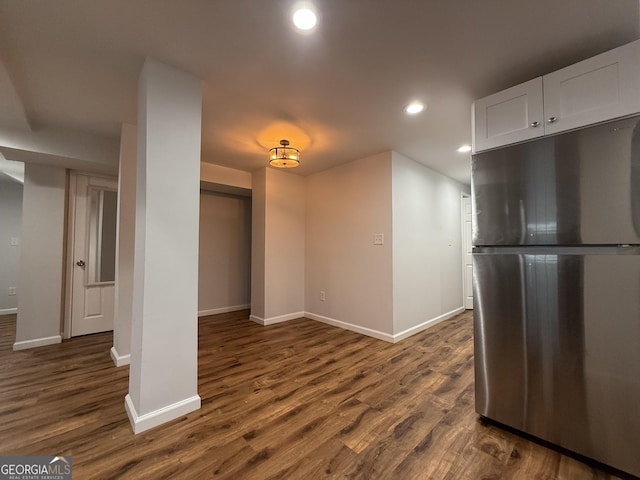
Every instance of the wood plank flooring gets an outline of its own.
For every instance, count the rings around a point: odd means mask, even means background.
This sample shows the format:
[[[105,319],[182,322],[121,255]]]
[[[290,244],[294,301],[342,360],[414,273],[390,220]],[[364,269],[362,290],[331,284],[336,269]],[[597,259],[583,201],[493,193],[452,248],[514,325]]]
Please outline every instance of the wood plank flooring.
[[[617,479],[612,475],[496,427],[481,423],[474,412],[472,316],[465,313],[394,345],[305,319],[264,327],[249,321],[247,311],[201,318],[199,333],[199,393],[203,401],[201,410],[134,437],[124,409],[124,398],[128,389],[128,367],[115,368],[109,356],[112,334],[99,334],[75,338],[62,344],[15,352],[11,350],[15,335],[15,315],[0,317],[0,455],[72,455],[74,479],[271,479],[432,479],[436,480],[523,479]]]

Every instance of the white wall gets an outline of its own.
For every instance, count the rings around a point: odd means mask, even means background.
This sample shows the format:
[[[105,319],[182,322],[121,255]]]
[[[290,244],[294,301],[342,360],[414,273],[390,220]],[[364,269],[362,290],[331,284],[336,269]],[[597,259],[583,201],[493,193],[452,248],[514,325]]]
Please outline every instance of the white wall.
[[[392,201],[391,180],[392,164],[391,151],[380,154],[330,169],[307,177],[307,208],[305,238],[305,304],[307,316],[390,340],[393,333],[392,214]],[[373,245],[374,233],[383,233],[385,241],[384,245]],[[326,300],[320,301],[320,290],[325,292]]]
[[[266,168],[253,172],[252,177],[252,234],[251,257],[251,315],[261,319],[265,319],[265,239],[266,231],[265,227],[266,209]]]
[[[39,128],[35,131],[0,128],[0,149],[7,159],[28,163],[35,162],[41,165],[46,165],[111,175],[117,173],[118,164],[119,146],[116,139],[85,133],[43,128]]]
[[[266,168],[266,195],[265,272],[265,319],[271,319],[288,315],[302,316],[304,311],[305,227],[305,178],[293,174],[271,168]]]
[[[251,259],[251,198],[242,197],[201,190],[200,199],[199,263],[198,290],[198,308],[200,316],[248,308],[250,303]]]
[[[353,162],[307,177],[307,198],[305,268],[305,307],[307,317],[350,329],[389,341],[397,341],[462,310],[462,258],[460,196],[467,187],[395,152],[386,152],[381,154]],[[384,234],[384,245],[373,245],[375,233]],[[325,301],[320,300],[320,291],[325,291]]]
[[[133,308],[134,260],[135,242],[136,182],[137,127],[133,125],[123,123],[121,130],[118,188],[117,238],[116,253],[115,292],[113,344],[111,355],[117,367],[129,364],[130,360],[132,312]]]
[[[209,163],[201,162],[200,167],[200,178],[201,182],[230,187],[236,187],[242,189],[251,189],[252,179],[252,173]]]
[[[19,245],[21,234],[23,188],[21,184],[0,174],[0,314],[7,313],[16,313],[18,304],[17,295],[9,296],[9,287],[17,287],[20,249]],[[11,238],[18,238],[18,245],[11,246]]]
[[[304,316],[305,222],[305,179],[297,175],[271,168],[264,168],[253,173],[252,192],[253,209],[252,218],[252,248],[251,319],[262,324],[268,324]]]
[[[26,164],[23,197],[22,237],[18,289],[19,293],[16,342],[13,349],[29,348],[41,345],[60,342],[63,274],[63,244],[65,224],[66,174],[64,169],[55,167],[32,164]]]
[[[461,191],[468,191],[467,187],[400,154],[393,152],[392,182],[393,200],[393,302],[394,334],[398,334],[436,321],[459,312],[463,305],[461,222]]]

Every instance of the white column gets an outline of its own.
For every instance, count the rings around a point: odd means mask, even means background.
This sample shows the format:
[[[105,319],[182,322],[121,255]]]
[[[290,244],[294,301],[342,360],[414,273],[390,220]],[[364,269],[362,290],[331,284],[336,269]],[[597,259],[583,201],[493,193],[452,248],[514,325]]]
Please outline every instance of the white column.
[[[63,275],[63,244],[65,224],[66,172],[61,168],[26,163],[25,168],[25,177],[23,194],[22,241],[19,266],[17,332],[14,350],[24,349],[61,342],[62,295]]]
[[[265,285],[266,223],[266,168],[252,172],[252,222],[251,235],[252,239],[251,262],[251,314],[250,318],[258,323],[263,323],[266,317],[265,310]]]
[[[122,366],[130,364],[131,331],[133,300],[133,283],[136,195],[136,159],[137,131],[135,125],[123,124],[121,130],[118,184],[118,207],[115,282],[115,299],[113,343],[111,350],[111,356],[116,366]]]
[[[199,202],[199,168],[201,141],[201,81],[191,75],[148,58],[142,69],[139,84],[138,124],[133,311],[129,392],[125,399],[125,406],[135,433],[139,433],[200,408],[200,398],[197,393],[197,352],[198,344],[197,305]]]
[[[270,168],[266,168],[253,173],[252,198],[252,261],[251,319],[259,324],[266,325],[299,318],[304,316],[304,260],[305,238],[305,178],[297,175]]]

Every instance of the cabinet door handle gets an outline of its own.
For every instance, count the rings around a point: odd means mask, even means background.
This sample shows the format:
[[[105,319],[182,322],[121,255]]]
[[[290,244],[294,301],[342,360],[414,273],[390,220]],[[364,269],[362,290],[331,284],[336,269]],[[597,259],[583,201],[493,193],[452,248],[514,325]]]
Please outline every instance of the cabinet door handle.
[[[534,128],[538,127],[540,124],[540,122],[536,121],[533,122],[529,125]]]
[[[549,116],[548,123],[553,123],[557,122],[558,118],[554,116],[550,117]]]

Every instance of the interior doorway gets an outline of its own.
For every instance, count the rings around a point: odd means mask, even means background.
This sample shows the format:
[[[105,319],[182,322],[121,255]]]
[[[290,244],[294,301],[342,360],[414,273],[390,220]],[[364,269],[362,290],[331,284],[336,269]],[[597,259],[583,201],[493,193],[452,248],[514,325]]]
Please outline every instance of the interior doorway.
[[[0,153],[0,315],[16,314],[18,305],[18,281],[22,220],[22,212],[24,173],[24,163],[6,160]]]
[[[251,220],[252,206],[251,191],[237,188],[223,192],[214,186],[206,185],[200,192],[199,264],[198,281],[198,306],[199,316],[203,316],[249,309],[251,301]]]
[[[117,207],[117,182],[116,178],[92,176],[72,173],[70,177],[69,200],[69,235],[67,261],[67,271],[69,275],[65,329],[65,338],[113,330],[115,291],[115,266]]]

